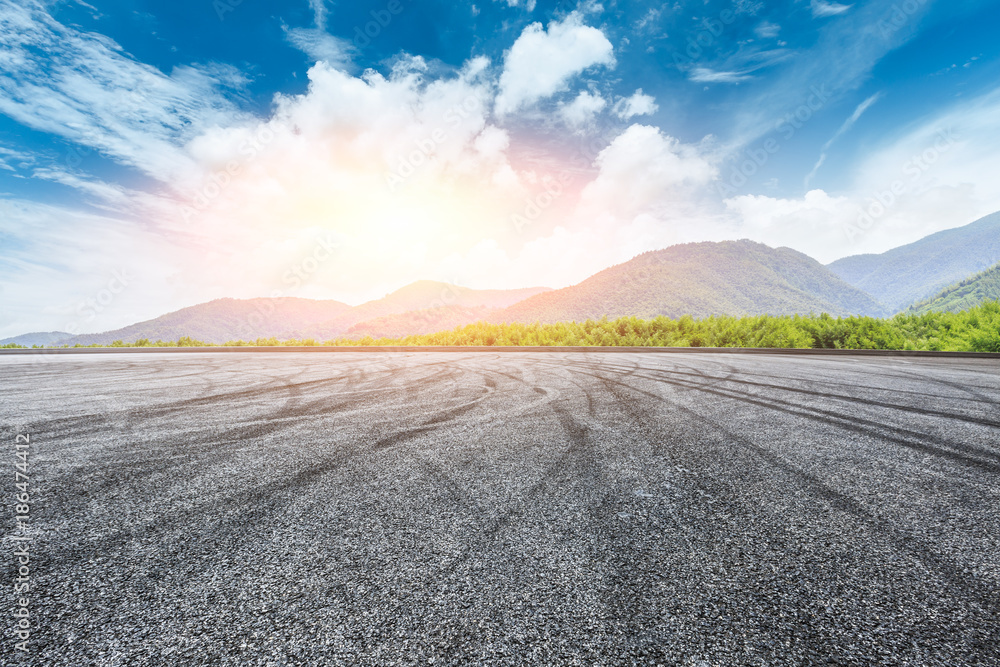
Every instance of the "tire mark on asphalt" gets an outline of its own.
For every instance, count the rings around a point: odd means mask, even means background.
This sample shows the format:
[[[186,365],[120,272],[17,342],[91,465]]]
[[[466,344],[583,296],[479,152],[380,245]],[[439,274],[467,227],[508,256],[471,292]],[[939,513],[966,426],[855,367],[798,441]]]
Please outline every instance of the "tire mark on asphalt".
[[[679,375],[705,379],[711,381],[711,385],[719,385],[727,382],[747,386],[812,396],[825,399],[833,399],[870,406],[879,407],[914,413],[921,415],[962,421],[992,428],[1000,428],[1000,421],[986,419],[950,412],[884,402],[842,394],[814,391],[782,385],[735,379],[736,370],[732,367],[728,367],[729,373],[725,378],[707,375],[697,369],[693,372],[685,372],[650,368],[645,370],[658,373],[666,373],[672,376]],[[997,407],[997,403],[990,402],[991,406]]]
[[[980,448],[946,441],[930,434],[916,432],[898,426],[885,424],[857,417],[848,420],[834,412],[773,398],[753,397],[749,394],[703,385],[693,381],[670,380],[661,376],[635,376],[645,379],[672,385],[692,388],[702,392],[798,416],[891,442],[914,450],[952,460],[969,466],[982,468],[992,472],[1000,472],[1000,462],[978,458],[983,456],[1000,461],[1000,453],[987,451]],[[897,433],[905,434],[913,439],[898,438]],[[920,440],[928,440],[940,446],[935,446]]]
[[[993,615],[995,621],[1000,609],[1000,602],[997,597],[998,591],[972,573],[964,578],[959,575],[960,566],[946,558],[935,554],[923,541],[899,531],[887,521],[871,512],[860,503],[852,498],[831,488],[816,476],[796,467],[779,455],[736,434],[716,422],[681,404],[671,401],[671,405],[707,424],[755,453],[778,469],[801,479],[805,488],[814,491],[839,510],[855,516],[869,524],[875,535],[884,535],[901,551],[905,551],[937,573],[946,581]],[[637,393],[662,401],[667,401],[664,397],[624,383],[607,380]]]

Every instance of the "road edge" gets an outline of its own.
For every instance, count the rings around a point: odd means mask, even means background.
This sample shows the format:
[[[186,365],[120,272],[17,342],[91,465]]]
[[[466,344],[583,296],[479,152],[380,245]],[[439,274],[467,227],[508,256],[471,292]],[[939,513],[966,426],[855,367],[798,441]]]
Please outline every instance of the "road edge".
[[[683,347],[547,346],[271,346],[267,347],[245,346],[222,346],[216,347],[62,348],[0,349],[0,355],[130,354],[239,353],[360,353],[483,352],[518,353],[548,352],[589,353],[750,354],[805,356],[930,357],[969,359],[1000,359],[1000,353],[891,350],[801,349],[781,348],[734,348]]]

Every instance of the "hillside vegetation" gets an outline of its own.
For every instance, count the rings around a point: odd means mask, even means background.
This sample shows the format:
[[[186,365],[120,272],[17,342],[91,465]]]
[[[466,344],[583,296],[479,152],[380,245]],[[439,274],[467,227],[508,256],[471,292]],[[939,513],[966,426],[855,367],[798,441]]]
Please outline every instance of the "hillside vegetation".
[[[506,324],[481,322],[438,333],[398,338],[338,338],[322,343],[314,339],[282,341],[274,338],[227,342],[226,346],[285,346],[308,345],[352,346],[357,345],[456,346],[619,346],[728,347],[917,350],[989,352],[1000,353],[1000,302],[989,302],[959,313],[937,312],[922,314],[903,314],[887,319],[858,316],[839,318],[823,315],[762,316],[693,318],[689,316],[673,319],[660,316],[645,320],[632,317],[546,324]],[[112,347],[201,346],[206,343],[184,336],[176,342],[142,340],[129,344],[117,340]]]
[[[602,271],[574,286],[537,295],[501,311],[492,321],[499,322],[554,322],[634,316],[639,318],[725,315],[802,314],[826,312],[836,315],[885,315],[887,310],[870,296],[848,285],[816,261],[803,254],[787,248],[774,249],[760,243],[742,240],[685,244],[642,254],[629,261]]]
[[[1000,262],[1000,212],[987,216],[965,226],[936,233],[914,242],[877,255],[872,254],[849,256],[829,264],[827,268],[850,284],[872,295],[895,312],[904,310],[919,300],[930,298],[942,289]]]
[[[988,301],[1000,301],[1000,263],[987,270],[948,288],[931,298],[913,305],[908,312],[919,314],[931,312],[957,312],[977,306]]]

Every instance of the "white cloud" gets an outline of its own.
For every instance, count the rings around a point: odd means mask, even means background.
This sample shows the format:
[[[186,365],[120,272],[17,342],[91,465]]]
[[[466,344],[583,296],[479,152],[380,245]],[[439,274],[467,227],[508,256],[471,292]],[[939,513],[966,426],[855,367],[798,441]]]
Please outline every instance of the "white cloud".
[[[824,0],[811,0],[811,8],[814,17],[827,17],[842,14],[850,10],[853,5],[846,5],[834,2],[828,2]]]
[[[743,72],[735,71],[718,71],[705,67],[694,67],[689,74],[689,79],[695,82],[710,83],[738,83],[752,78],[747,70]]]
[[[16,162],[20,164],[30,164],[34,162],[34,158],[29,154],[2,146],[0,146],[0,169],[11,171],[16,171],[15,167],[9,163]]]
[[[583,24],[581,14],[573,12],[562,21],[551,21],[546,32],[541,23],[533,23],[526,28],[505,55],[504,68],[499,81],[500,92],[496,101],[496,111],[501,117],[566,89],[571,78],[596,65],[611,67],[615,64],[612,45],[600,30]]]
[[[325,30],[326,26],[327,15],[326,0],[309,0],[309,3],[314,13],[314,21],[317,28],[321,30]]]
[[[494,0],[499,1],[506,2],[507,6],[514,7],[524,6],[527,12],[531,12],[535,9],[536,5],[536,0],[525,0],[522,4],[521,0]]]
[[[310,87],[304,95],[278,97],[274,117],[251,125],[213,129],[192,142],[189,149],[200,164],[223,165],[236,160],[243,166],[227,188],[194,216],[207,235],[241,246],[233,252],[246,253],[288,235],[319,228],[336,234],[345,246],[344,256],[323,269],[312,286],[316,296],[335,294],[353,301],[378,295],[420,277],[441,277],[436,268],[443,257],[464,250],[489,237],[504,245],[516,240],[510,215],[523,205],[527,194],[521,178],[506,158],[511,136],[489,120],[493,88],[485,58],[472,59],[454,78],[427,77],[422,59],[402,59],[388,76],[370,71],[358,78],[320,62],[309,71]],[[281,273],[249,276],[240,268],[233,277],[216,282],[257,286],[258,293],[281,287]],[[241,157],[241,146],[262,133],[270,138],[251,161]]]
[[[646,115],[650,115],[656,112],[659,108],[653,96],[643,94],[641,87],[630,97],[621,99],[615,106],[615,112],[622,120],[627,120],[635,116]]]
[[[124,187],[90,178],[61,169],[49,168],[38,168],[33,171],[32,177],[62,184],[77,189],[94,197],[98,206],[104,206],[110,204],[121,206],[127,206],[130,201],[129,195]]]
[[[737,216],[736,225],[740,236],[750,238],[774,246],[788,246],[805,253],[823,262],[828,262],[840,257],[849,246],[849,239],[845,231],[855,221],[858,211],[857,204],[846,197],[834,197],[821,190],[808,191],[801,199],[774,198],[762,195],[744,195],[725,200],[726,208]]]
[[[571,103],[560,105],[559,113],[568,125],[575,128],[583,127],[592,122],[596,114],[603,110],[608,102],[598,94],[582,91]]]
[[[346,68],[350,66],[355,49],[350,42],[333,36],[321,29],[295,28],[285,28],[286,36],[291,44],[317,62],[322,61],[339,68]]]
[[[657,127],[636,124],[629,127],[598,155],[596,162],[599,172],[596,178],[583,189],[582,198],[585,207],[628,218],[654,209],[662,211],[683,204],[679,192],[692,193],[697,186],[704,186],[716,177],[717,171],[696,147],[683,144],[676,139],[665,134]]]
[[[763,39],[775,38],[780,32],[780,25],[768,21],[764,21],[755,27],[754,31],[757,36]]]

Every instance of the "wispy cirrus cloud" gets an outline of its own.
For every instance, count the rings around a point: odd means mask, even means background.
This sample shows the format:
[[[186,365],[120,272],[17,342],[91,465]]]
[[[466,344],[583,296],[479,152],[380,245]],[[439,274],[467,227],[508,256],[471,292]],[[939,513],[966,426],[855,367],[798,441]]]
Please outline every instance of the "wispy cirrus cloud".
[[[325,30],[326,26],[328,11],[326,5],[326,0],[309,0],[309,3],[314,13],[314,21],[318,29]]]
[[[287,40],[296,48],[304,53],[315,62],[323,61],[335,67],[346,69],[350,68],[356,51],[355,47],[347,40],[331,35],[321,28],[292,28],[285,26],[284,28]]]
[[[182,148],[183,143],[213,125],[231,123],[242,114],[227,93],[241,90],[246,80],[234,67],[222,65],[177,66],[169,75],[129,57],[116,42],[102,35],[83,32],[56,22],[39,2],[16,3],[5,0],[0,3],[0,41],[4,46],[0,59],[0,112],[35,130],[46,132],[97,150],[119,162],[166,183],[174,183],[195,167]]]
[[[814,17],[827,17],[834,16],[845,13],[851,9],[854,4],[846,5],[834,2],[830,2],[823,0],[811,0],[811,9]]]
[[[868,109],[880,99],[882,93],[880,92],[869,97],[860,103],[829,140],[822,146],[820,156],[812,169],[807,175],[804,180],[805,187],[808,188],[811,181],[815,176],[821,166],[825,163],[829,149],[838,139],[849,131],[865,112]]]
[[[694,67],[689,74],[689,80],[701,83],[738,83],[752,79],[751,70],[741,72],[737,71],[720,71],[705,67]]]

